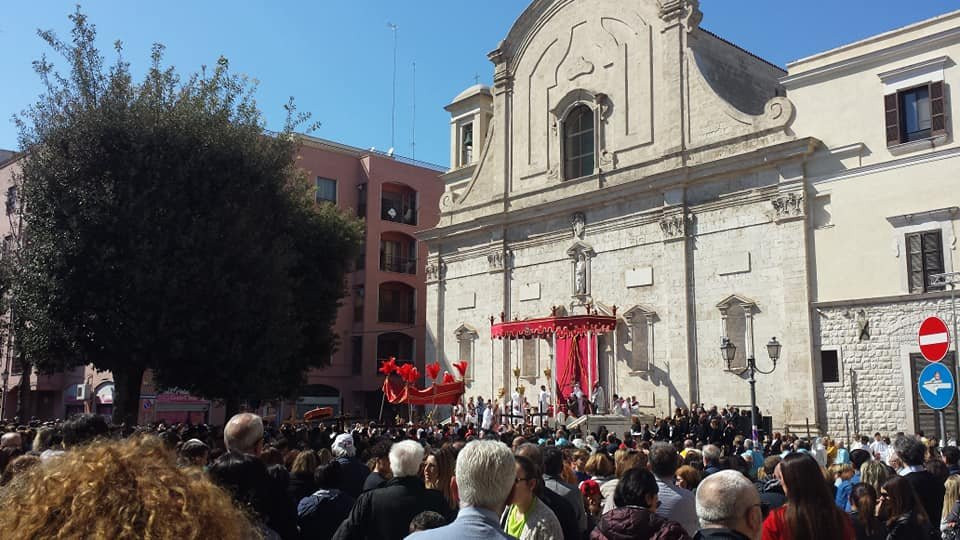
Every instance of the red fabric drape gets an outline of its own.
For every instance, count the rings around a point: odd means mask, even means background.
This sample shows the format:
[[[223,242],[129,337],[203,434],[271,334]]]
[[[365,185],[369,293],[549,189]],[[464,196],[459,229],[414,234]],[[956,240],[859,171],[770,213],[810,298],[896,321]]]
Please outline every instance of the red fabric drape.
[[[419,389],[413,386],[408,386],[400,381],[393,381],[386,377],[382,388],[387,400],[392,404],[433,405],[454,405],[458,403],[465,391],[464,381],[458,381],[451,383],[443,383],[431,386],[424,389]]]
[[[595,353],[588,354],[588,338],[584,336],[573,336],[575,337],[557,338],[557,349],[556,353],[557,363],[556,371],[557,377],[557,387],[556,391],[561,403],[564,403],[573,391],[573,383],[578,381],[585,397],[592,388],[592,382],[598,381],[598,373]],[[592,366],[592,381],[588,379],[588,361]]]

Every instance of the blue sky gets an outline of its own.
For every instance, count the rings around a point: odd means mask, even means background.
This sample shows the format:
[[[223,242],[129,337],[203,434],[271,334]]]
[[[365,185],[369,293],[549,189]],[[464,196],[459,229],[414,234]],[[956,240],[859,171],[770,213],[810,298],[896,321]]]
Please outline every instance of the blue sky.
[[[111,43],[120,38],[136,75],[142,73],[149,60],[150,44],[160,42],[167,46],[166,60],[184,74],[215,63],[220,54],[229,58],[232,69],[260,80],[258,101],[270,128],[280,128],[284,117],[282,106],[290,95],[323,126],[314,135],[361,147],[385,150],[391,145],[391,104],[393,65],[393,33],[386,23],[398,24],[396,153],[413,156],[414,61],[416,65],[416,158],[443,165],[449,164],[448,115],[442,107],[477,78],[489,84],[493,70],[485,54],[496,47],[528,2],[524,0],[490,0],[486,2],[464,2],[453,0],[320,0],[248,1],[244,0],[164,1],[97,0],[81,5],[97,27],[101,46],[112,59]],[[781,66],[790,61],[960,7],[956,0],[848,0],[838,1],[702,0],[703,27]],[[16,149],[16,130],[9,118],[32,102],[41,89],[30,63],[48,50],[35,33],[38,28],[54,30],[67,37],[75,1],[49,0],[38,1],[4,0],[0,30],[0,148]],[[50,55],[61,66],[64,61]]]

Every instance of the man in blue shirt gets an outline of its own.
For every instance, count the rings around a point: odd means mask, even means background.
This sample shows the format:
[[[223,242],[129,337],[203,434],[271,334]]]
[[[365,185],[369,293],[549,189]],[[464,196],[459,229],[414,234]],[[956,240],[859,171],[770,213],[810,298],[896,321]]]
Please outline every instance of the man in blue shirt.
[[[407,538],[418,540],[442,540],[449,539],[466,540],[511,539],[500,527],[500,517],[510,497],[516,481],[516,469],[514,456],[506,445],[496,441],[480,440],[468,443],[458,454],[452,487],[460,503],[460,509],[455,521],[446,526],[415,533]]]

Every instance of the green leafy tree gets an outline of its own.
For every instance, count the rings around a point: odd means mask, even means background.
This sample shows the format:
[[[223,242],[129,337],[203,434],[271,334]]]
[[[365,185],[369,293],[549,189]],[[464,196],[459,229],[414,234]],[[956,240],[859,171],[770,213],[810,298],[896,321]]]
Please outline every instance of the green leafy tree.
[[[357,252],[361,234],[359,223],[330,206],[318,206],[311,196],[311,187],[296,166],[297,140],[293,130],[308,119],[288,103],[285,131],[266,136],[262,116],[253,98],[254,83],[230,72],[227,61],[221,57],[214,69],[183,79],[162,63],[163,46],[154,45],[151,65],[142,82],[135,83],[117,42],[117,60],[108,67],[95,44],[95,28],[79,9],[70,16],[75,26],[67,43],[48,31],[39,36],[69,62],[69,75],[60,75],[45,57],[34,65],[46,88],[38,102],[18,116],[22,148],[28,152],[20,179],[24,232],[12,288],[19,327],[17,338],[27,360],[44,372],[90,363],[113,373],[115,386],[114,422],[135,422],[144,372],[152,369],[159,384],[234,404],[241,398],[270,398],[294,394],[308,368],[323,366],[338,343],[331,329],[344,288],[344,272]]]

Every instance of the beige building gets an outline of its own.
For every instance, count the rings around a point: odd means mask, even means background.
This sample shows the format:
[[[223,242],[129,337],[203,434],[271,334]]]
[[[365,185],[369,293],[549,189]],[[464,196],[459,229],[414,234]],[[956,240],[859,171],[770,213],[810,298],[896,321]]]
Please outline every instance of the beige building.
[[[593,313],[615,319],[616,331],[600,335],[589,354],[605,392],[636,396],[644,411],[656,415],[697,402],[749,405],[749,386],[742,371],[754,349],[761,368],[772,367],[764,345],[774,335],[784,347],[775,372],[758,385],[758,405],[778,425],[800,429],[817,419],[808,284],[812,278],[806,214],[805,163],[819,143],[794,132],[795,109],[779,82],[785,71],[700,28],[698,1],[611,0],[535,0],[489,57],[494,65],[494,88],[478,86],[465,91],[450,104],[453,169],[446,174],[439,227],[418,236],[428,242],[427,356],[448,365],[461,358],[470,362],[468,395],[490,397],[516,386],[515,368],[529,393],[552,382],[543,371],[555,366],[554,341],[543,337],[512,342],[491,339],[491,322],[562,318]],[[728,368],[719,351],[724,336],[737,346],[736,357]]]
[[[751,354],[762,369],[773,368],[764,345],[774,335],[784,347],[773,374],[758,376],[758,405],[776,427],[844,434],[936,429],[935,415],[917,398],[917,328],[923,316],[937,314],[950,321],[949,294],[930,284],[930,275],[960,270],[957,249],[960,152],[952,135],[950,90],[960,76],[954,61],[960,54],[960,11],[791,63],[786,72],[700,28],[698,1],[537,0],[531,3],[490,58],[495,67],[494,87],[470,87],[450,103],[452,170],[446,174],[439,227],[420,236],[428,242],[428,352],[447,364],[462,358],[473,363],[468,395],[493,396],[519,382],[529,390],[554,384],[542,369],[556,367],[555,341],[542,335],[514,342],[491,339],[491,326],[522,321],[594,313],[614,318],[617,331],[598,337],[595,369],[606,392],[637,396],[645,411],[657,415],[691,403],[747,405],[750,391],[742,370]],[[722,360],[719,346],[725,337],[738,348],[731,367]],[[951,436],[957,433],[956,400],[946,415]]]
[[[930,283],[930,275],[960,270],[957,242],[960,222],[960,148],[953,134],[952,89],[960,88],[960,12],[953,12],[788,64],[789,75],[781,80],[798,112],[792,128],[798,137],[813,136],[823,142],[806,162],[810,222],[811,290],[815,377],[820,423],[825,430],[835,434],[922,430],[932,435],[937,432],[936,416],[918,397],[917,376],[927,362],[920,357],[917,333],[922,318],[937,314],[951,326],[949,292]],[[948,434],[957,436],[957,399],[946,410]],[[952,355],[944,360],[956,371]]]

